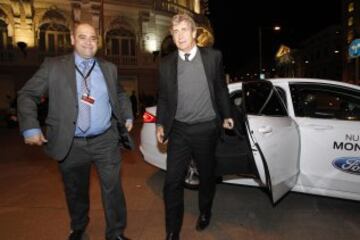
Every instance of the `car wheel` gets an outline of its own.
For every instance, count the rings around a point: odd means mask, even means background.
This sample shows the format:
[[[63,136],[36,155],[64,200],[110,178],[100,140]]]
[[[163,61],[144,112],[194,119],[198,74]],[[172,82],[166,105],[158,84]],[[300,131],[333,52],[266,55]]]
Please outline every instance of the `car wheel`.
[[[191,161],[190,163],[185,177],[184,186],[189,189],[196,190],[199,188],[199,176],[198,171],[194,162],[195,161]]]

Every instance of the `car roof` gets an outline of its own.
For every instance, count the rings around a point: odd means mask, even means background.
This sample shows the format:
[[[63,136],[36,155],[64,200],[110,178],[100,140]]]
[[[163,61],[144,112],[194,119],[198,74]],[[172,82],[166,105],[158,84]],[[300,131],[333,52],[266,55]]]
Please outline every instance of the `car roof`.
[[[348,87],[360,90],[360,86],[343,82],[332,80],[323,79],[309,78],[275,78],[271,79],[266,79],[266,80],[271,82],[276,85],[286,84],[293,83],[321,83],[326,84],[337,85],[341,86]],[[228,86],[230,91],[232,91],[241,88],[242,84],[242,82],[238,82],[234,83],[230,83]]]

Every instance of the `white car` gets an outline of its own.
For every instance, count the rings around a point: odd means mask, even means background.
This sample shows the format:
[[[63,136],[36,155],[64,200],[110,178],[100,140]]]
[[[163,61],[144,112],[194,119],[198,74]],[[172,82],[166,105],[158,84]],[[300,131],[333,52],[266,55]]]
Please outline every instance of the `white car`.
[[[290,191],[356,200],[360,201],[360,87],[353,85],[335,81],[316,79],[288,79],[284,78],[228,84],[228,88],[234,112],[236,131],[224,134],[225,139],[217,154],[219,166],[226,170],[233,169],[235,174],[223,176],[223,181],[229,183],[251,185],[267,188],[274,203]],[[141,144],[140,148],[146,162],[162,169],[166,170],[166,145],[157,144],[155,131],[156,107],[151,107],[146,109],[141,135]],[[188,183],[192,183],[196,174],[196,166],[192,163],[189,167]]]

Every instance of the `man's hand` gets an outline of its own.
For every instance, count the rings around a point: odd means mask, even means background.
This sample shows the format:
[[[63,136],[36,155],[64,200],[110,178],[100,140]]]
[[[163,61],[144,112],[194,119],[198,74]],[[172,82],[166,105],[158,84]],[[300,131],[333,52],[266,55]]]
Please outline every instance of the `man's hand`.
[[[130,132],[132,130],[133,126],[133,122],[131,121],[126,121],[125,126],[128,132]]]
[[[29,137],[24,138],[24,140],[25,144],[33,146],[42,146],[43,144],[48,142],[47,139],[45,139],[44,135],[42,133]]]
[[[164,128],[161,126],[157,126],[156,129],[156,135],[158,142],[162,144],[167,142],[168,141],[164,142]]]
[[[228,129],[233,129],[234,125],[234,122],[232,118],[226,118],[225,120],[224,118],[223,127],[223,128]]]

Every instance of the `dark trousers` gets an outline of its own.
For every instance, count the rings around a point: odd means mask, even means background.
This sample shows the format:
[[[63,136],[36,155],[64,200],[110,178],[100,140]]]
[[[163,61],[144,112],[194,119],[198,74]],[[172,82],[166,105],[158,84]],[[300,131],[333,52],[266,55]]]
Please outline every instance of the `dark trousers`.
[[[216,141],[218,134],[218,128],[215,120],[207,122],[195,124],[188,124],[175,121],[172,128],[169,138],[167,154],[167,168],[164,189],[164,195],[166,218],[166,232],[180,232],[184,213],[184,192],[183,185],[189,161],[193,158],[197,166],[200,176],[199,197],[199,209],[201,214],[210,214],[215,191],[215,178],[214,174],[215,164],[215,159],[214,157]]]
[[[126,224],[126,211],[125,200],[120,179],[120,156],[117,133],[115,129],[110,129],[105,133],[97,137],[89,139],[74,139],[71,149],[67,157],[59,165],[63,179],[67,203],[71,219],[71,228],[74,230],[80,230],[85,229],[89,221],[88,213],[89,209],[89,181],[91,164],[94,163],[99,177],[101,189],[103,206],[106,220],[106,239],[113,239],[118,235],[122,233]]]

